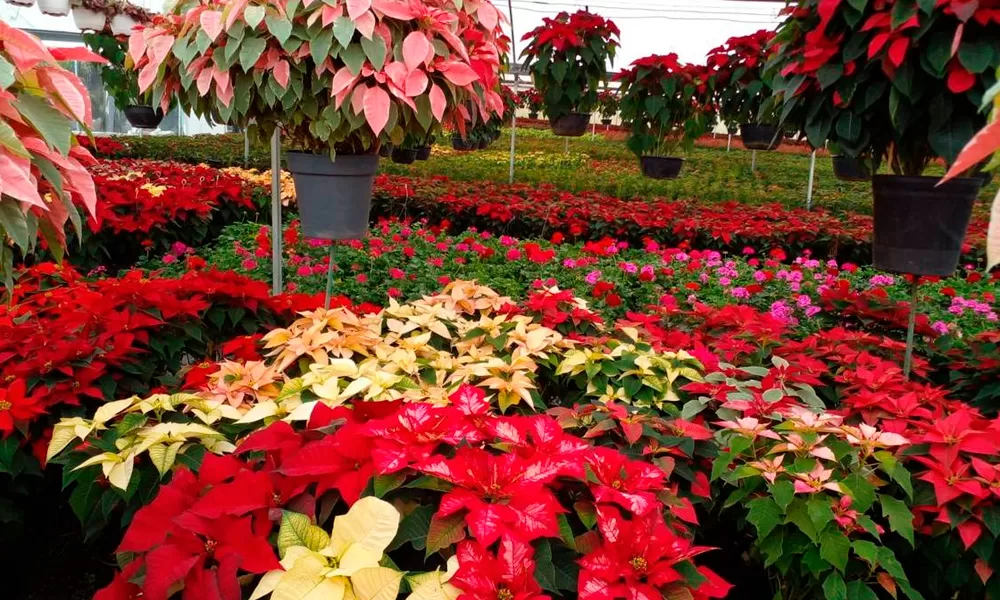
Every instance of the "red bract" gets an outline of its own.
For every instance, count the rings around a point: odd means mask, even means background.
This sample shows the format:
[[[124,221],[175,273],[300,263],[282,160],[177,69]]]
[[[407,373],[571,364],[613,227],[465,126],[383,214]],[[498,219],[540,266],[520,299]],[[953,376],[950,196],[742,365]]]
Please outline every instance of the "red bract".
[[[456,555],[459,563],[459,569],[450,582],[462,591],[461,600],[541,600],[546,598],[534,577],[535,565],[533,558],[534,551],[530,545],[510,535],[503,535],[495,554],[478,541],[465,541],[459,544]]]
[[[638,516],[645,515],[659,505],[656,499],[655,492],[663,489],[664,472],[649,463],[629,460],[619,452],[606,448],[595,448],[587,458],[587,463],[598,482],[592,487],[596,502],[616,504]]]
[[[453,459],[436,458],[419,465],[417,470],[457,486],[443,497],[437,515],[443,518],[466,510],[465,519],[471,533],[481,543],[490,545],[506,533],[528,541],[545,536],[558,535],[557,514],[564,511],[546,485],[554,480],[560,471],[558,462],[550,459],[527,460],[511,454],[497,456],[477,448],[460,448]]]
[[[0,386],[0,432],[5,438],[11,434],[18,425],[25,425],[36,416],[44,413],[44,408],[40,406],[38,398],[26,395],[26,385],[24,379],[16,379],[5,389]]]
[[[611,600],[619,598],[631,600],[654,600],[671,597],[671,592],[685,587],[684,578],[674,567],[710,549],[692,546],[689,541],[679,537],[666,526],[658,512],[651,513],[646,517],[627,520],[614,508],[605,508],[598,511],[598,525],[602,540],[599,547],[580,561],[581,568],[578,586],[579,600]],[[699,572],[706,577],[706,582],[696,590],[692,590],[696,598],[724,598],[730,587],[708,569],[698,568]]]

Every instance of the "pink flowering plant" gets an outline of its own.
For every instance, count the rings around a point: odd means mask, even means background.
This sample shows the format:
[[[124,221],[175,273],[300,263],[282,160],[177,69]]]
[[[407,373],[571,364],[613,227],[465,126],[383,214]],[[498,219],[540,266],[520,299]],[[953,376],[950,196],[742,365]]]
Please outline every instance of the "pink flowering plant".
[[[318,153],[362,154],[372,152],[385,142],[402,143],[406,136],[426,137],[444,124],[464,132],[465,123],[504,110],[497,88],[500,57],[506,43],[500,31],[501,16],[489,0],[445,1],[352,0],[328,2],[305,2],[281,0],[191,1],[176,2],[172,11],[135,31],[129,41],[129,62],[139,73],[139,91],[152,93],[153,100],[165,109],[175,95],[183,107],[212,120],[249,127],[265,140],[279,125],[292,148]]]
[[[780,388],[768,388],[762,395],[773,411],[756,409],[748,401],[761,382],[740,382],[729,395],[731,408],[722,408],[718,414],[731,416],[716,423],[722,430],[718,436],[722,451],[714,463],[712,478],[725,484],[720,501],[727,507],[743,507],[745,522],[753,527],[755,536],[750,554],[769,570],[779,597],[787,599],[823,598],[830,600],[880,597],[879,589],[894,597],[923,598],[914,588],[892,548],[914,543],[913,515],[908,506],[913,502],[910,475],[897,459],[896,451],[909,444],[908,438],[861,423],[853,426],[842,416],[806,408],[788,398]]]

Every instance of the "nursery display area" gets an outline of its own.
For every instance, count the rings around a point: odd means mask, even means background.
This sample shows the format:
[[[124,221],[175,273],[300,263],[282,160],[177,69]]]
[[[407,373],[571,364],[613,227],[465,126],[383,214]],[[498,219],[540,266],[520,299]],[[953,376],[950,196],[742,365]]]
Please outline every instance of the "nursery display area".
[[[0,21],[0,556],[7,574],[2,598],[125,600],[898,600],[1000,600],[1000,202],[992,175],[1000,148],[1000,9],[985,0],[791,3],[779,28],[724,40],[697,65],[667,53],[616,66],[621,34],[614,22],[591,12],[561,13],[516,41],[503,34],[507,16],[488,0],[180,0],[164,15],[88,0],[64,7],[86,18],[86,48],[48,48],[31,35]],[[190,136],[93,136],[91,100],[67,62],[98,62],[109,94],[136,128],[154,129],[167,111],[178,109],[246,133]],[[502,84],[513,47],[533,87],[514,91]],[[57,15],[62,3],[37,1]],[[734,135],[711,134],[718,122]]]

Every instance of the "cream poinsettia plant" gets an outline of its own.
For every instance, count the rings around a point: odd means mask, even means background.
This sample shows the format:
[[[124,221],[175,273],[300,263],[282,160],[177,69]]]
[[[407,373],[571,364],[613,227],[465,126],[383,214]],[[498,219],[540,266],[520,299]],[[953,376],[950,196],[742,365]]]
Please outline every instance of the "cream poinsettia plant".
[[[598,326],[599,339],[574,339],[538,322],[532,315],[518,311],[513,300],[472,282],[455,281],[438,294],[405,304],[392,301],[379,313],[361,316],[343,308],[305,312],[286,328],[275,329],[263,338],[269,361],[222,362],[200,392],[131,397],[104,405],[91,420],[76,416],[56,424],[47,457],[51,460],[77,441],[97,441],[112,427],[116,432],[114,444],[75,468],[101,464],[115,488],[127,489],[135,460],[146,453],[161,475],[189,451],[200,446],[215,454],[229,453],[244,436],[278,421],[301,425],[309,421],[318,406],[333,409],[353,402],[403,401],[448,406],[461,386],[475,386],[488,392],[490,401],[503,410],[542,411],[550,403],[569,404],[580,401],[630,404],[637,407],[661,409],[680,400],[679,389],[687,382],[701,380],[701,364],[686,352],[655,352],[633,328],[622,327],[609,332]],[[572,308],[586,312],[586,302],[572,298]],[[557,397],[547,397],[548,389],[559,390]],[[555,289],[541,292],[552,295],[560,293]]]
[[[322,598],[326,600],[395,600],[404,574],[393,568],[382,565],[386,549],[395,537],[400,524],[400,514],[391,504],[375,497],[365,497],[357,501],[346,514],[336,517],[331,534],[312,524],[307,516],[287,511],[283,513],[277,543],[282,569],[266,573],[250,597],[254,600],[270,595],[273,600],[305,600],[311,598]]]

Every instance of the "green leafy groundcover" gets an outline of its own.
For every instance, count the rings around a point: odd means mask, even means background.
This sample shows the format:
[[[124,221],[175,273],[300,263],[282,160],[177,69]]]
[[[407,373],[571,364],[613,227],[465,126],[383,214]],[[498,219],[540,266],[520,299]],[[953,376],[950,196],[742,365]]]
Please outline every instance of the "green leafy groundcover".
[[[367,240],[330,246],[302,238],[294,221],[285,232],[285,276],[290,291],[314,294],[325,291],[330,255],[334,262],[333,291],[356,302],[383,303],[385,298],[414,299],[435,292],[451,280],[475,280],[511,297],[523,297],[536,288],[556,285],[591,300],[594,309],[611,321],[654,305],[707,306],[719,309],[732,305],[747,306],[787,324],[799,336],[842,325],[857,326],[903,340],[907,323],[910,287],[906,279],[858,266],[810,258],[750,253],[743,257],[727,257],[713,251],[691,251],[663,248],[653,242],[637,249],[608,240],[579,244],[552,244],[543,240],[522,240],[472,231],[452,235],[421,223],[386,221],[379,224]],[[997,329],[999,305],[995,292],[1000,272],[990,279],[972,271],[965,276],[921,283],[917,329],[923,339],[919,346],[941,369],[932,377],[955,388],[956,394],[995,410],[1000,399],[1000,385],[977,386],[971,380],[995,372],[971,357],[991,360],[990,344],[969,346],[962,340],[975,340]],[[183,272],[188,260],[196,260],[265,280],[270,280],[270,228],[241,223],[225,230],[218,245],[196,257],[186,252],[165,256],[170,271]],[[966,352],[968,364],[956,359]]]

